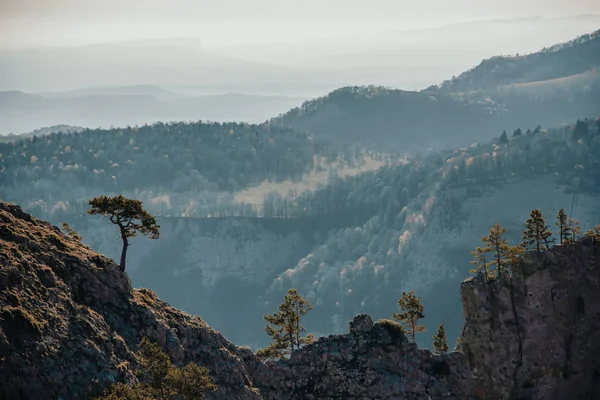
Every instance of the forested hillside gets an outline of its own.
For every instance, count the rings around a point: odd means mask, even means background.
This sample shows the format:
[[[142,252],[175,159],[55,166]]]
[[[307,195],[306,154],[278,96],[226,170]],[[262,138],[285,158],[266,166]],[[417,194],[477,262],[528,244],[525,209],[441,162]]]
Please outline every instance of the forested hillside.
[[[600,119],[594,119],[549,129],[533,126],[504,134],[489,142],[449,151],[415,153],[401,162],[391,163],[379,170],[345,178],[333,178],[328,185],[315,191],[284,195],[272,194],[265,198],[265,218],[158,219],[164,228],[159,241],[135,241],[130,251],[130,272],[134,283],[151,287],[167,300],[190,312],[200,314],[230,339],[256,347],[266,344],[261,319],[289,287],[295,287],[316,306],[307,319],[307,328],[318,335],[344,331],[347,320],[358,312],[367,312],[377,317],[389,317],[396,309],[397,300],[403,290],[415,290],[424,299],[427,326],[446,323],[450,339],[458,335],[461,313],[457,287],[469,273],[469,255],[492,224],[500,221],[508,228],[507,236],[513,244],[519,241],[523,223],[531,208],[541,208],[551,226],[558,208],[564,208],[586,228],[597,224],[600,216],[597,206],[600,196]],[[118,256],[119,238],[111,225],[94,217],[82,216],[74,208],[69,214],[54,214],[53,221],[67,220],[82,234],[86,242],[113,257]],[[419,345],[428,346],[430,335],[423,335]],[[230,296],[235,292],[235,299],[243,299],[243,308]]]
[[[600,107],[600,32],[596,32],[530,55],[514,57],[494,57],[453,79],[419,92],[413,92],[380,87],[346,87],[309,101],[271,120],[274,126],[290,127],[317,135],[366,144],[370,147],[408,149],[412,147],[454,148],[489,140],[505,129],[512,130],[525,126],[552,126],[570,122],[579,118],[594,117]]]
[[[571,41],[555,45],[532,54],[511,56],[497,56],[483,61],[476,67],[463,73],[456,77],[441,84],[438,88],[440,92],[447,93],[458,92],[462,93],[479,90],[488,90],[500,86],[554,80],[560,78],[573,77],[577,75],[592,71],[597,75],[600,67],[600,30],[581,36]]]
[[[309,135],[263,125],[199,123],[159,123],[148,126],[106,130],[86,130],[69,134],[61,133],[33,137],[0,144],[0,197],[17,202],[28,208],[36,208],[41,213],[72,206],[89,198],[102,193],[129,193],[155,204],[154,211],[174,215],[204,215],[208,212],[216,212],[216,204],[221,203],[231,212],[244,213],[244,205],[231,206],[233,193],[242,189],[266,181],[296,181],[315,168],[325,168],[333,161],[346,164],[354,162],[356,153],[324,140],[315,139]],[[249,214],[254,215],[250,206]]]

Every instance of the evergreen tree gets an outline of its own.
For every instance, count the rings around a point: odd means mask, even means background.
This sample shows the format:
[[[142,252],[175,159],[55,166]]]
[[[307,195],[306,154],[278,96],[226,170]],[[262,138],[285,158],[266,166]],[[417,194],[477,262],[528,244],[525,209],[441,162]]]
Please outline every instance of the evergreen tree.
[[[562,207],[557,214],[557,219],[556,224],[559,230],[559,242],[561,245],[568,242],[570,237],[569,232],[568,219],[567,215]]]
[[[499,138],[500,143],[504,144],[509,143],[509,139],[508,139],[506,131],[503,131]]]
[[[502,237],[507,229],[496,223],[490,228],[489,235],[482,238],[483,242],[492,248],[494,258],[493,262],[499,275],[508,271],[508,252],[509,248],[508,241]]]
[[[121,271],[125,271],[126,265],[126,255],[129,244],[129,238],[137,236],[137,232],[156,240],[159,236],[159,226],[156,222],[155,218],[142,207],[142,201],[127,198],[121,195],[113,197],[108,197],[103,195],[89,200],[90,209],[86,212],[91,215],[97,215],[107,216],[111,222],[119,227],[120,234],[123,244],[120,262],[120,267]]]
[[[581,237],[581,231],[580,222],[569,218],[568,221],[568,227],[570,236],[568,242],[569,243],[573,243]]]
[[[546,223],[542,213],[540,209],[535,209],[530,212],[530,216],[527,220],[525,229],[522,233],[522,247],[527,250],[536,250],[538,257],[542,251],[548,250],[550,246],[549,244],[552,240],[552,233]]]
[[[517,128],[513,133],[513,137],[521,136],[522,134],[522,130],[519,128]]]
[[[416,332],[425,332],[427,327],[418,324],[418,320],[424,318],[424,308],[420,301],[419,297],[416,296],[414,292],[408,292],[410,293],[403,292],[401,298],[398,303],[402,312],[393,314],[393,318],[399,321],[405,331],[410,333],[413,343],[415,343],[415,336]]]
[[[441,354],[445,354],[448,350],[448,346],[446,340],[446,334],[445,329],[443,324],[439,324],[437,332],[433,337],[433,346],[434,350]]]
[[[267,322],[265,329],[266,333],[272,338],[273,342],[264,349],[259,350],[256,355],[262,360],[276,359],[282,359],[291,354],[302,346],[314,342],[314,337],[311,333],[302,338],[301,334],[305,331],[305,327],[300,324],[300,318],[313,309],[312,305],[299,294],[296,289],[289,289],[287,294],[284,298],[283,302],[276,313],[263,317]]]
[[[510,266],[511,254],[511,249],[507,241],[503,236],[507,229],[496,223],[490,229],[488,236],[483,236],[482,241],[485,247],[477,247],[475,251],[471,253],[476,259],[470,263],[477,265],[478,267],[470,272],[477,273],[483,270],[487,280],[491,279],[500,274],[508,272]],[[491,261],[487,261],[486,253],[491,253]]]
[[[590,238],[596,242],[600,241],[600,224],[591,229],[589,229],[585,232],[585,236],[589,238]]]
[[[491,247],[477,247],[475,251],[471,252],[471,255],[476,259],[470,262],[478,267],[470,270],[471,273],[476,273],[483,272],[486,280],[489,281],[495,277],[495,270],[490,270],[490,265],[487,261],[486,254],[491,251]]]

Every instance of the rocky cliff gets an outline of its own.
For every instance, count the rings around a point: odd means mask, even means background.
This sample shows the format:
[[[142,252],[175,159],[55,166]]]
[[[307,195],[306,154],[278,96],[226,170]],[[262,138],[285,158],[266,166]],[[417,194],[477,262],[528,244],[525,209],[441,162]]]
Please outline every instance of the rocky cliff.
[[[523,258],[520,267],[513,271],[512,277],[486,282],[481,275],[463,282],[461,290],[466,322],[460,340],[460,348],[467,358],[475,377],[477,399],[589,399],[600,398],[600,244],[584,238],[580,243],[555,247],[539,256],[530,254]]]
[[[88,399],[115,381],[135,382],[133,370],[137,363],[135,352],[142,337],[146,336],[160,345],[178,366],[192,361],[207,367],[219,390],[208,395],[208,399],[350,399],[579,399],[599,398],[600,389],[600,245],[587,239],[573,245],[557,246],[539,257],[527,255],[511,277],[488,282],[478,276],[463,283],[461,291],[466,319],[458,352],[436,355],[409,342],[397,324],[386,319],[373,323],[369,316],[362,314],[352,320],[348,334],[323,337],[293,354],[290,359],[274,363],[261,363],[250,349],[235,346],[202,320],[173,308],[146,289],[133,289],[127,276],[110,260],[77,241],[63,235],[58,229],[25,213],[18,207],[0,201],[0,389],[0,399]]]
[[[243,358],[251,355],[234,346],[199,318],[190,316],[161,301],[149,290],[132,288],[128,278],[115,263],[78,242],[63,235],[58,228],[33,218],[16,206],[0,202],[0,377],[0,399],[87,399],[91,395],[100,393],[103,387],[117,380],[129,382],[136,379],[131,368],[136,364],[135,349],[142,337],[147,336],[161,345],[177,363],[195,361],[210,368],[211,375],[220,388],[213,397],[220,399],[260,399],[253,387]]]
[[[406,338],[398,324],[389,320],[380,320],[374,324],[367,314],[359,314],[350,323],[349,334],[324,337],[294,353],[290,359],[258,368],[254,375],[256,384],[261,388],[264,398],[269,400],[338,399],[356,400],[363,399],[470,399],[472,390],[471,372],[462,353],[455,352],[442,356],[433,354],[427,350],[420,350]]]
[[[110,260],[77,241],[63,235],[58,228],[29,216],[18,207],[0,201],[0,377],[0,399],[86,399],[101,392],[104,387],[115,381],[133,382],[136,378],[132,371],[137,362],[135,351],[142,337],[146,336],[160,345],[178,365],[194,361],[207,367],[219,390],[206,396],[212,399],[393,399],[467,398],[471,385],[466,360],[459,352],[440,357],[419,349],[408,341],[397,325],[390,321],[373,323],[367,315],[358,316],[350,325],[350,334],[325,337],[295,353],[290,360],[272,364],[261,363],[249,349],[236,347],[198,317],[193,317],[171,307],[147,289],[133,289],[127,276]]]

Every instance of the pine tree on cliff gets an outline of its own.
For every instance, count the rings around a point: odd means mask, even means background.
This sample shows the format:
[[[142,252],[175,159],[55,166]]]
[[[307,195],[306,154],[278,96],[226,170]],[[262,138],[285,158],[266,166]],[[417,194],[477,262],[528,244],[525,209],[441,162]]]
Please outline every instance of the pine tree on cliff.
[[[130,238],[137,236],[138,232],[153,239],[158,239],[160,226],[156,222],[155,218],[142,207],[142,201],[133,199],[129,199],[121,195],[113,197],[108,197],[103,195],[89,200],[90,209],[86,212],[91,215],[100,215],[108,217],[111,222],[119,227],[120,234],[123,244],[120,261],[120,267],[121,271],[125,271],[126,265],[126,256]]]
[[[585,232],[585,236],[592,239],[595,243],[600,242],[600,224],[591,229],[589,229]]]
[[[525,229],[522,233],[522,247],[527,250],[536,250],[538,257],[542,251],[547,251],[550,247],[550,243],[552,240],[552,233],[546,223],[542,213],[539,209],[535,209],[530,212],[530,216],[527,220]]]
[[[484,243],[491,247],[493,254],[493,262],[496,267],[497,273],[500,274],[508,272],[509,263],[508,258],[509,245],[507,240],[502,237],[507,229],[496,223],[490,229],[489,236],[483,236],[482,239]]]
[[[477,265],[476,269],[471,270],[472,273],[484,272],[484,276],[489,280],[500,274],[508,272],[511,258],[511,249],[507,241],[503,236],[507,229],[496,223],[490,229],[488,236],[483,236],[482,241],[485,247],[477,247],[475,251],[471,253],[476,259],[470,263]],[[491,252],[491,261],[487,262],[486,254]]]
[[[568,241],[568,243],[573,243],[578,240],[581,236],[581,231],[580,222],[569,218],[568,221],[568,227],[570,235],[570,237]]]
[[[448,348],[445,329],[443,324],[439,324],[436,334],[433,337],[433,346],[434,350],[441,354],[445,354],[448,350]]]
[[[471,252],[471,255],[476,259],[470,262],[478,267],[470,270],[470,272],[476,274],[482,271],[487,282],[495,277],[495,270],[490,270],[490,265],[487,261],[486,254],[491,251],[491,247],[477,247],[475,251]]]
[[[564,210],[565,209],[560,209],[557,215],[557,219],[556,224],[559,230],[559,234],[560,244],[572,243],[576,241],[581,235],[581,229],[579,221],[574,220],[568,217]]]
[[[282,304],[280,304],[277,313],[264,316],[264,318],[267,322],[265,329],[266,333],[272,338],[273,342],[264,349],[258,350],[257,355],[261,360],[271,360],[282,359],[291,354],[304,345],[314,342],[314,337],[311,333],[302,338],[301,334],[306,331],[304,326],[300,322],[301,317],[313,309],[312,305],[299,294],[296,289],[289,289]]]
[[[559,242],[561,245],[568,242],[570,237],[569,233],[568,218],[566,212],[562,208],[558,211],[556,225],[559,230]]]
[[[403,292],[401,298],[398,302],[400,308],[402,312],[393,314],[393,318],[399,321],[405,331],[410,333],[413,343],[415,343],[415,334],[418,332],[426,332],[426,326],[418,324],[418,321],[424,317],[424,308],[420,301],[419,297],[416,296],[414,292],[408,292],[410,293]]]

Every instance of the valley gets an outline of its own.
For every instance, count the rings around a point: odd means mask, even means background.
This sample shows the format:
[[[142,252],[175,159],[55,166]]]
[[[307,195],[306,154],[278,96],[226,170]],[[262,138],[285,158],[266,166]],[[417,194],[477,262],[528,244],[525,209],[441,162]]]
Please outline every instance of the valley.
[[[56,398],[75,399],[95,393],[115,382],[140,383],[133,370],[142,358],[133,351],[143,337],[152,338],[177,368],[190,361],[207,367],[218,391],[206,395],[208,399],[411,398],[543,399],[555,390],[563,395],[584,381],[578,399],[599,391],[592,370],[597,310],[597,233],[600,209],[600,30],[526,54],[490,56],[469,70],[419,91],[377,85],[358,85],[323,59],[320,71],[294,62],[293,46],[280,54],[289,61],[272,65],[205,50],[198,41],[150,40],[29,51],[0,50],[0,87],[16,86],[0,94],[0,136],[0,156],[0,330],[0,372],[16,371],[28,357],[48,357],[48,364],[31,362],[22,379],[12,372],[10,384],[0,397],[28,398],[24,386],[40,396],[45,384]],[[264,321],[292,288],[313,306],[302,322],[313,338],[279,361],[267,362],[256,352],[270,344]],[[556,217],[561,209],[582,228],[563,244],[534,251],[522,244],[532,210],[539,210],[558,242]],[[471,265],[494,224],[502,224],[509,269],[491,278]],[[148,241],[148,226],[114,216],[133,207],[124,203],[99,216],[88,213],[91,198],[121,196],[138,201],[161,230]],[[409,341],[409,333],[392,320],[405,293],[415,292],[425,308],[418,318],[429,329]],[[450,353],[432,347],[432,335],[442,324]],[[48,373],[52,369],[73,388],[65,394]],[[556,357],[550,357],[536,342],[547,337]],[[516,21],[515,30],[532,23],[532,31],[547,22]],[[220,92],[223,87],[254,87],[251,91]],[[576,286],[582,287],[587,315],[581,308]],[[56,73],[56,82],[48,82],[39,69]],[[494,261],[482,261],[501,268],[498,246]],[[434,32],[459,32],[461,24]],[[543,333],[556,324],[558,333]],[[325,86],[337,87],[323,96]],[[551,362],[552,371],[539,367]]]

